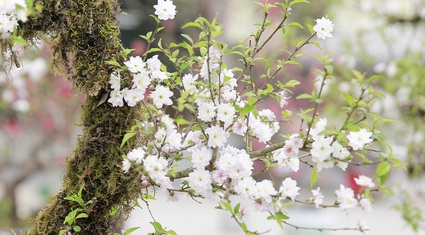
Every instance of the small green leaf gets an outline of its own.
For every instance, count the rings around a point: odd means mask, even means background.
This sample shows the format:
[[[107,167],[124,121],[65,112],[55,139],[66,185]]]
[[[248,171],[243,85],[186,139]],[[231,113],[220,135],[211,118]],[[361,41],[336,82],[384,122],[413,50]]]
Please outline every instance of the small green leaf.
[[[312,188],[315,184],[317,182],[318,176],[318,172],[317,170],[313,170],[311,175],[310,188]]]
[[[88,218],[89,216],[85,213],[80,213],[82,214],[78,214],[76,217],[76,219],[83,218]]]
[[[114,59],[110,60],[104,62],[110,65],[116,66],[117,67],[121,67],[121,65]]]
[[[73,226],[73,230],[76,232],[80,232],[81,231],[81,227],[79,226]]]
[[[66,233],[67,232],[69,231],[66,229],[62,229],[61,231],[60,229],[59,235],[62,235]],[[16,235],[16,233],[13,234]],[[120,235],[120,234],[119,233],[119,235]]]
[[[134,136],[135,136],[136,133],[134,132],[130,132],[125,134],[121,144],[120,147],[121,149],[127,141]]]
[[[135,231],[141,227],[134,227],[126,229],[126,232],[125,230],[124,235],[127,235]]]
[[[149,194],[143,194],[142,198],[146,200],[155,200],[156,199],[153,195]]]
[[[379,163],[376,169],[376,173],[374,173],[378,176],[382,176],[386,175],[390,172],[391,168],[391,166],[388,162],[384,161],[380,163]]]
[[[232,207],[228,202],[222,201],[221,202],[222,206],[228,211],[232,213],[233,213],[233,211]]]
[[[153,226],[155,230],[156,233],[163,233],[164,230],[162,226],[159,222],[150,222]]]
[[[295,26],[301,28],[299,29],[304,29],[304,28],[300,23],[296,22],[292,22],[287,25],[288,26]]]
[[[297,95],[296,99],[311,99],[314,97],[310,94],[302,94],[298,96]]]

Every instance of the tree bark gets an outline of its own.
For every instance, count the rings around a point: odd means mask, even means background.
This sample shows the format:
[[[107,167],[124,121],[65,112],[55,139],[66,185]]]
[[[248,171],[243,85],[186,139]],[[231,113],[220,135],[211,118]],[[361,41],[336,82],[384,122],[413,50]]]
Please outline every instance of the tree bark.
[[[105,62],[114,58],[121,63],[125,60],[120,53],[121,48],[118,23],[115,17],[120,8],[117,0],[36,0],[35,4],[42,5],[42,11],[31,16],[26,24],[20,25],[20,33],[25,39],[30,40],[35,37],[47,38],[54,51],[53,67],[62,69],[80,92],[87,94],[87,98],[82,106],[81,124],[83,128],[83,134],[79,137],[73,153],[67,158],[66,172],[63,178],[61,191],[54,197],[49,205],[41,211],[33,221],[33,227],[29,234],[58,234],[60,230],[65,228],[64,221],[69,212],[79,207],[79,205],[63,198],[77,192],[84,184],[83,195],[84,201],[93,200],[87,210],[88,218],[78,218],[73,225],[79,225],[82,230],[77,234],[111,234],[116,226],[121,222],[123,217],[131,210],[130,202],[140,194],[141,188],[137,174],[124,174],[122,170],[122,155],[127,153],[131,146],[131,142],[121,149],[120,144],[125,133],[134,123],[140,112],[140,108],[126,107],[119,108],[110,106],[107,100],[110,89],[108,83],[112,68]],[[109,211],[118,205],[120,209],[118,213],[112,216]],[[130,84],[121,84],[125,86]]]

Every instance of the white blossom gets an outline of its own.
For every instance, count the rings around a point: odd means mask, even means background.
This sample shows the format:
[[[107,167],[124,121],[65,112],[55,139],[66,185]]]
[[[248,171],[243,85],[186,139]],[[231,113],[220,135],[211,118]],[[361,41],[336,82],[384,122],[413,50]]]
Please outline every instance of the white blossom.
[[[109,97],[108,102],[112,104],[113,107],[122,107],[124,104],[123,100],[124,96],[124,92],[119,90],[112,90],[110,93],[110,99]]]
[[[144,96],[145,90],[139,89],[125,89],[123,90],[124,94],[124,99],[127,103],[127,105],[131,107],[135,106],[138,102],[144,99]]]
[[[152,92],[149,97],[151,97],[153,100],[154,105],[158,108],[162,108],[164,104],[165,105],[170,105],[172,104],[172,100],[170,98],[173,94],[173,92],[167,87],[161,86],[163,85],[158,85],[157,87],[156,85],[155,91]]]
[[[127,155],[127,159],[131,161],[135,161],[137,164],[141,164],[143,159],[145,155],[145,151],[140,147],[135,149],[134,149],[130,151]]]
[[[206,129],[205,132],[207,134],[208,138],[208,146],[213,148],[218,147],[223,147],[226,142],[229,135],[229,133],[219,126],[216,126],[216,125]]]
[[[324,39],[327,37],[332,37],[332,34],[331,34],[334,28],[334,24],[330,20],[325,18],[325,17],[320,18],[322,19],[318,19],[316,20],[316,24],[313,28],[313,30],[317,33],[317,37],[323,39]]]
[[[206,102],[198,101],[200,102],[197,102],[199,108],[198,111],[198,118],[203,121],[210,122],[211,122],[216,115],[215,111],[216,109],[216,107],[212,101]]]
[[[288,196],[291,200],[295,200],[295,198],[298,194],[299,196],[299,187],[297,187],[297,182],[289,177],[283,181],[281,186],[279,190],[280,193],[282,198],[287,198]]]
[[[144,72],[146,70],[145,66],[146,66],[145,62],[143,62],[143,60],[140,56],[136,56],[136,57],[131,56],[128,61],[124,62],[124,63],[127,67],[132,73]]]
[[[337,196],[337,201],[339,204],[339,208],[342,210],[347,210],[351,209],[356,208],[358,204],[358,200],[356,199],[354,195],[354,191],[350,188],[346,188],[345,186],[341,184],[339,189],[335,191],[335,192]]]
[[[195,169],[193,172],[189,173],[188,182],[191,188],[193,188],[196,192],[204,195],[210,193],[212,189],[212,185],[211,187],[212,181],[211,176],[209,171],[199,169]]]
[[[154,5],[155,10],[154,14],[158,16],[158,19],[163,20],[174,19],[174,18],[176,14],[176,7],[171,0],[158,0],[158,4],[156,5]]]
[[[322,193],[320,191],[320,187],[319,187],[315,190],[311,190],[312,194],[313,195],[311,200],[312,200],[317,208],[324,203],[323,202],[324,197]]]
[[[362,150],[365,144],[367,144],[373,141],[371,138],[372,134],[372,132],[368,132],[366,129],[362,128],[361,130],[357,132],[351,131],[347,136],[347,137],[349,141],[348,145],[352,147],[354,151],[355,150]]]
[[[354,178],[355,181],[357,185],[366,187],[373,188],[375,185],[372,180],[372,179],[366,176],[362,175],[361,174],[358,178]]]
[[[332,152],[333,152],[333,148],[331,145],[333,138],[331,137],[326,137],[322,135],[321,134],[312,144],[312,148],[310,151],[310,153],[314,162],[324,162],[324,161],[329,159]]]

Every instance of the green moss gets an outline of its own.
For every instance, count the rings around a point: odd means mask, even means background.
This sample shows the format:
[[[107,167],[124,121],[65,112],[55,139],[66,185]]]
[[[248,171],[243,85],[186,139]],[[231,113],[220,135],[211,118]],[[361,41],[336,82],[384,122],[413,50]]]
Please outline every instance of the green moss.
[[[79,219],[75,223],[83,229],[79,234],[111,234],[115,227],[119,225],[124,215],[131,210],[129,203],[140,195],[141,188],[137,174],[124,174],[121,169],[122,165],[121,155],[129,151],[129,147],[119,148],[124,133],[134,124],[134,120],[138,118],[140,113],[140,109],[127,107],[117,108],[112,107],[106,102],[102,103],[102,97],[107,96],[110,90],[108,86],[109,76],[113,69],[104,62],[113,58],[123,63],[124,59],[120,54],[121,43],[118,37],[119,31],[116,14],[120,7],[116,0],[81,0],[77,1],[63,0],[36,0],[35,4],[42,5],[43,11],[31,16],[28,22],[20,27],[20,33],[23,38],[30,40],[35,37],[47,38],[53,50],[53,66],[67,76],[81,92],[89,94],[83,106],[81,121],[83,131],[72,154],[67,158],[66,173],[63,179],[63,187],[59,194],[54,197],[49,205],[41,211],[33,221],[34,226],[29,234],[58,234],[60,230],[64,228],[63,222],[68,213],[77,206],[63,198],[74,193],[84,184],[83,197],[85,201],[93,200],[88,212],[89,218]],[[120,204],[121,211],[113,216],[109,215],[110,210]],[[3,42],[0,48],[3,52],[9,45]]]

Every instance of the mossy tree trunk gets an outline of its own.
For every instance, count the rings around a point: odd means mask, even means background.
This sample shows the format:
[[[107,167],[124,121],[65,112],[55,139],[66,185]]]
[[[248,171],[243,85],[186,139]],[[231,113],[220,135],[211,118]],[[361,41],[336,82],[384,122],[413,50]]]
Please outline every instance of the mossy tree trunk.
[[[116,15],[119,10],[119,3],[115,0],[35,0],[35,4],[40,4],[43,8],[42,12],[32,15],[27,23],[20,26],[20,31],[23,37],[28,40],[34,37],[45,37],[54,50],[53,66],[62,69],[80,92],[87,94],[87,98],[82,107],[81,125],[83,126],[83,133],[78,139],[75,149],[67,159],[66,172],[63,178],[61,191],[53,198],[51,203],[43,209],[33,221],[34,226],[29,234],[57,234],[65,227],[64,221],[69,212],[79,207],[77,204],[63,198],[77,192],[84,184],[84,189],[82,194],[85,201],[93,200],[86,212],[89,217],[76,220],[75,225],[81,226],[82,230],[79,234],[110,234],[130,209],[128,205],[131,200],[137,197],[141,189],[136,175],[128,176],[121,171],[122,161],[121,156],[129,150],[125,148],[121,149],[119,145],[125,132],[131,128],[141,109],[125,107],[120,108],[112,107],[105,101],[110,91],[108,83],[112,68],[104,62],[113,58],[123,63],[124,58],[120,55],[121,45],[118,37],[119,31]],[[110,210],[119,204],[121,210],[111,217]]]

